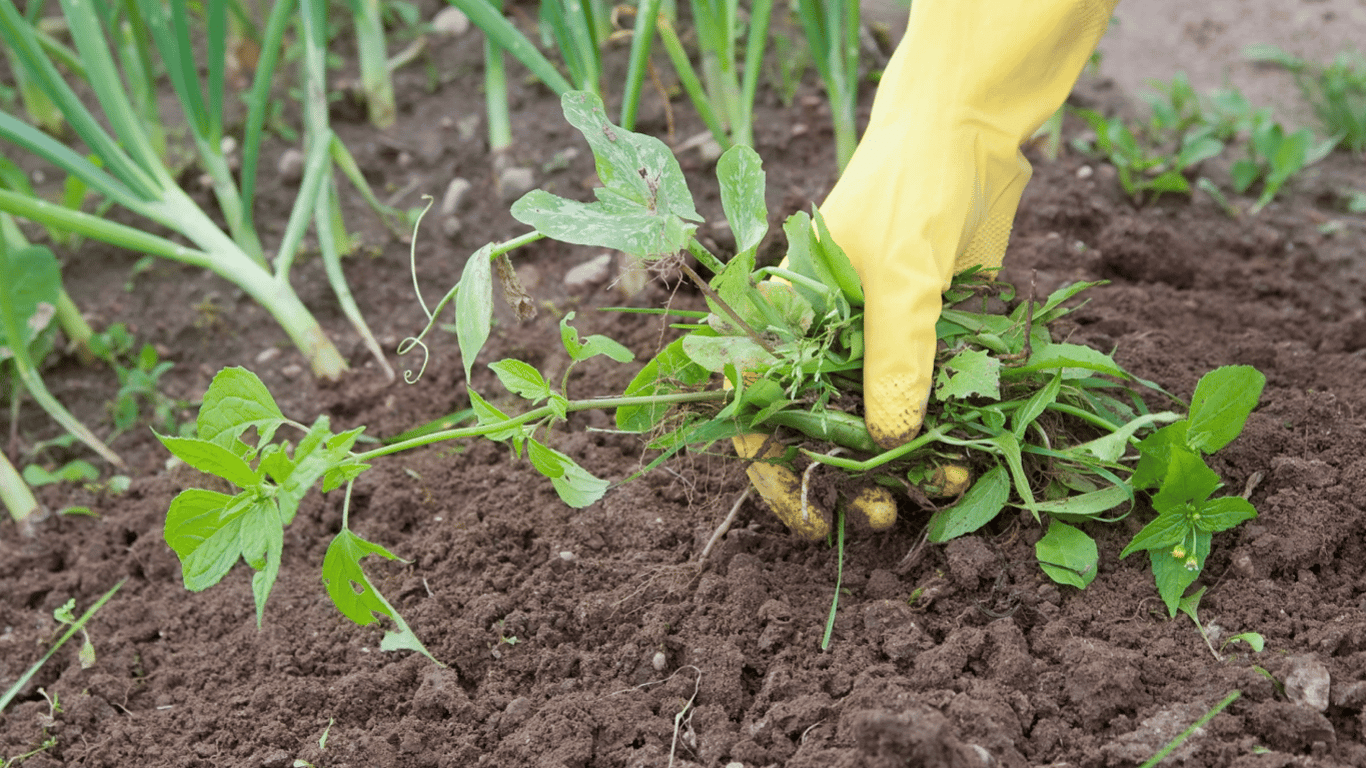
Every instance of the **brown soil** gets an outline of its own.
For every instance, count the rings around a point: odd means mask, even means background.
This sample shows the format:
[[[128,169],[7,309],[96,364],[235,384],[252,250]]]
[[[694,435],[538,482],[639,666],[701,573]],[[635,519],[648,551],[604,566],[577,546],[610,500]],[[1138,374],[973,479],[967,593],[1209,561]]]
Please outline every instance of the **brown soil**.
[[[835,550],[795,539],[753,501],[703,569],[694,565],[703,545],[745,486],[741,465],[725,456],[680,457],[579,512],[564,507],[546,481],[491,442],[425,449],[381,460],[358,481],[350,519],[357,532],[412,562],[366,564],[376,582],[446,669],[412,653],[380,653],[380,630],[357,628],[333,609],[318,578],[324,548],[340,524],[341,494],[311,495],[286,533],[284,565],[258,632],[247,574],[240,567],[206,593],[187,593],[160,530],[170,498],[196,479],[164,468],[167,455],[145,429],[114,441],[132,467],[133,489],[118,497],[68,487],[44,489],[46,505],[90,504],[100,517],[52,517],[27,541],[0,523],[0,684],[7,685],[43,654],[57,630],[51,612],[71,597],[81,611],[122,577],[128,582],[89,624],[99,663],[82,670],[72,646],[53,657],[0,718],[0,757],[57,741],[25,766],[372,766],[821,766],[1134,765],[1149,757],[1234,688],[1244,694],[1167,761],[1190,766],[1366,765],[1366,327],[1362,300],[1366,261],[1362,223],[1334,209],[1333,189],[1366,186],[1362,161],[1338,153],[1259,218],[1230,221],[1207,200],[1168,200],[1138,210],[1122,198],[1109,167],[1067,154],[1037,163],[1008,254],[1008,280],[1044,291],[1069,280],[1109,279],[1066,330],[1076,340],[1110,351],[1131,371],[1187,398],[1202,372],[1223,364],[1253,364],[1269,383],[1244,435],[1214,460],[1233,489],[1261,475],[1252,497],[1261,518],[1216,538],[1201,615],[1211,632],[1261,632],[1267,650],[1250,656],[1241,645],[1217,663],[1188,619],[1166,620],[1142,556],[1119,561],[1118,552],[1151,512],[1144,507],[1121,525],[1089,529],[1101,545],[1100,575],[1084,593],[1050,583],[1031,560],[1039,529],[1027,518],[1000,520],[983,535],[928,549],[907,564],[928,516],[907,504],[894,531],[851,539],[831,650],[817,648],[835,583]],[[340,385],[320,387],[265,313],[220,279],[163,262],[124,289],[134,255],[88,243],[67,265],[68,290],[97,323],[124,321],[177,365],[163,380],[172,395],[196,399],[219,367],[244,364],[265,379],[288,415],[389,436],[467,405],[453,339],[437,334],[427,372],[416,386],[386,382],[336,309],[316,259],[299,265],[295,282],[356,368]],[[473,86],[481,42],[472,34],[439,46],[434,64],[450,80],[430,93],[420,66],[400,73],[401,123],[382,135],[341,113],[337,125],[376,187],[440,192],[456,174],[474,181],[458,242],[444,240],[432,216],[416,249],[428,302],[451,285],[474,247],[523,232],[498,201],[480,127],[469,140],[447,125],[483,110]],[[519,326],[504,307],[484,359],[518,357],[553,373],[566,365],[553,328],[562,312],[576,308],[582,329],[614,335],[645,360],[661,340],[656,321],[588,310],[621,302],[610,287],[568,296],[560,277],[593,252],[537,244],[515,259],[542,314]],[[809,82],[793,108],[764,102],[757,121],[774,222],[823,195],[834,177],[827,115]],[[423,325],[407,269],[408,253],[350,199],[348,223],[364,232],[369,247],[346,266],[359,303],[388,350]],[[545,90],[515,88],[517,160],[537,168],[537,184],[582,196],[592,161]],[[609,418],[577,415],[555,443],[599,476],[622,481],[639,467],[644,452],[635,438],[591,431]],[[111,373],[61,357],[44,372],[57,396],[94,424],[117,386]],[[575,396],[618,393],[633,370],[589,363],[573,375]],[[263,238],[277,240],[294,190],[272,180],[261,201]],[[1296,704],[1294,680],[1320,665],[1332,676],[1325,712]],[[694,151],[681,156],[706,216],[720,212],[710,168]],[[18,428],[23,442],[55,436],[55,426],[26,406]],[[667,124],[657,96],[649,97],[642,129],[663,134]],[[569,147],[580,152],[567,170],[543,172],[540,165]],[[656,283],[637,302],[664,303],[671,288]],[[481,393],[502,391],[486,369],[473,382]],[[1253,667],[1292,683],[1289,697]],[[1321,224],[1348,221],[1337,234],[1321,234]],[[61,700],[53,714],[38,687]]]

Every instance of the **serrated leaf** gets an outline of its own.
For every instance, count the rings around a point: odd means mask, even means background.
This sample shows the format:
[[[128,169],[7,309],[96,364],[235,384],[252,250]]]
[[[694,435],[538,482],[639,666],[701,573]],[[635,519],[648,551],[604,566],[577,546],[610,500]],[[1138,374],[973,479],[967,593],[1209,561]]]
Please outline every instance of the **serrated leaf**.
[[[569,312],[560,322],[561,337],[563,345],[570,356],[576,362],[586,360],[598,355],[605,355],[616,362],[623,363],[634,361],[634,354],[624,346],[608,337],[601,335],[592,335],[580,341],[578,331],[568,324],[575,316],[575,312]]]
[[[365,428],[361,427],[334,435],[330,432],[328,418],[319,417],[294,452],[294,468],[283,481],[275,496],[278,503],[283,524],[288,525],[296,514],[299,504],[318,480],[334,469],[350,465],[353,461],[349,450]]]
[[[240,441],[241,434],[254,427],[258,434],[258,448],[270,442],[277,428],[287,421],[265,385],[256,374],[240,366],[221,369],[215,376],[203,399],[196,422],[198,437],[246,457],[255,452]]]
[[[659,394],[667,394],[698,385],[709,378],[709,372],[692,361],[683,349],[682,339],[678,339],[668,345],[646,364],[628,385],[623,393],[624,397],[644,397]],[[630,432],[649,432],[665,417],[669,407],[663,404],[652,405],[628,406],[617,409],[615,418],[618,429]]]
[[[558,494],[564,503],[573,508],[584,508],[601,499],[610,485],[608,481],[597,478],[582,468],[566,455],[533,439],[528,441],[528,456],[537,471],[549,478]]]
[[[470,380],[472,367],[491,330],[493,301],[491,258],[493,244],[487,244],[471,255],[465,263],[455,299],[456,311],[456,334],[464,369],[466,381]]]
[[[1036,543],[1036,555],[1044,572],[1055,582],[1083,589],[1093,581],[1097,573],[1098,551],[1094,540],[1080,529],[1055,520],[1050,523],[1047,534]]]
[[[1010,480],[1007,470],[1002,466],[998,465],[979,478],[957,503],[945,509],[935,512],[930,519],[928,531],[929,540],[936,543],[942,543],[975,531],[996,517],[1006,505],[1010,491]]]
[[[279,572],[283,543],[283,525],[280,512],[274,503],[264,502],[252,505],[240,519],[240,545],[243,558],[256,572],[251,579],[258,629],[262,626],[265,605]]]
[[[1183,512],[1178,510],[1171,510],[1161,514],[1139,531],[1121,553],[1121,560],[1134,552],[1143,550],[1169,552],[1184,540],[1189,530],[1189,524]]]
[[[1251,366],[1225,366],[1205,374],[1197,385],[1192,399],[1186,440],[1191,447],[1204,453],[1211,453],[1220,449],[1237,437],[1251,412],[1258,402],[1266,380],[1264,375]]]
[[[500,410],[486,401],[473,390],[468,390],[468,395],[479,425],[484,426],[507,421],[508,417]],[[497,430],[486,435],[489,440],[502,441],[512,439],[519,439],[525,432],[523,425],[515,425],[501,430]]]
[[[1140,458],[1130,482],[1136,490],[1142,490],[1161,484],[1167,475],[1172,449],[1186,447],[1186,437],[1187,421],[1181,420],[1168,425],[1145,437],[1139,444]]]
[[[347,529],[342,529],[330,544],[324,558],[322,577],[328,592],[338,610],[358,625],[367,626],[376,621],[376,614],[388,617],[395,625],[395,630],[387,630],[381,644],[381,650],[387,651],[405,649],[417,651],[441,666],[445,666],[430,654],[401,616],[372,585],[360,566],[360,562],[364,557],[373,554],[392,560],[400,559],[380,545],[369,542]]]
[[[514,359],[506,359],[489,364],[489,368],[494,371],[502,384],[511,392],[536,403],[550,395],[550,387],[542,375],[532,366],[522,361]]]
[[[1000,400],[1000,384],[1001,362],[984,350],[966,350],[957,354],[942,366],[936,378],[935,397],[942,402],[952,398],[964,399],[977,395]]]
[[[326,493],[339,487],[353,480],[369,468],[369,464],[358,462],[349,462],[336,466],[324,473],[323,479],[322,492]]]
[[[206,440],[165,436],[154,432],[156,436],[169,451],[188,465],[202,472],[215,475],[243,489],[255,488],[260,484],[260,480],[250,466],[239,455],[224,447]]]
[[[190,591],[198,592],[217,584],[241,556],[240,539],[241,513],[223,521],[217,529],[182,558],[182,575],[185,588]]]
[[[1221,484],[1220,476],[1209,468],[1198,454],[1184,448],[1173,448],[1169,459],[1167,477],[1152,498],[1153,508],[1160,512],[1199,504],[1209,497]]]
[[[1235,496],[1210,499],[1197,510],[1199,517],[1195,521],[1196,527],[1205,532],[1209,533],[1227,530],[1247,520],[1255,518],[1257,514],[1255,507],[1245,499]]]
[[[759,155],[749,146],[735,145],[728,150],[718,159],[717,170],[723,211],[735,239],[737,251],[754,253],[769,228],[765,198],[765,175]]]
[[[188,489],[178,494],[172,501],[168,510],[163,531],[164,539],[182,561],[195,549],[222,526],[223,520],[234,513],[229,508],[235,506],[245,506],[249,499],[201,489]]]

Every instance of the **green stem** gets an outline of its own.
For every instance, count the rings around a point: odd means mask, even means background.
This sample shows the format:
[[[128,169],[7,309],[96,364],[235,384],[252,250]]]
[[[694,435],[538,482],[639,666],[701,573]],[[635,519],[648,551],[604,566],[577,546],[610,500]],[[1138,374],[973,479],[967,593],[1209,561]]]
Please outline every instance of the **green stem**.
[[[38,511],[39,505],[31,490],[20,474],[10,462],[3,452],[0,452],[0,498],[14,520],[22,529],[29,525],[28,518]]]
[[[392,126],[396,119],[396,107],[395,100],[378,0],[353,0],[352,5],[360,63],[362,87],[365,94],[370,122],[376,127],[382,129]]]
[[[713,254],[694,237],[689,240],[686,247],[693,256],[698,259],[699,263],[715,274],[719,274],[725,269],[725,264],[717,257]]]
[[[443,441],[473,438],[500,431],[556,415],[556,410],[547,405],[505,420],[469,428],[441,431],[399,442],[356,455],[355,460],[367,462],[379,457]],[[726,400],[732,393],[725,390],[706,390],[704,391],[647,396],[604,398],[569,401],[565,408],[568,413],[597,409],[603,410],[635,406],[715,401]]]
[[[1187,740],[1193,734],[1241,696],[1241,692],[1235,689],[1186,730],[1142,764],[1139,768],[1154,768],[1174,750]]]
[[[723,150],[731,147],[731,140],[721,123],[673,27],[672,21],[665,15],[660,15],[657,24],[657,30],[684,89],[689,96],[698,114]]]
[[[60,292],[56,308],[56,316],[60,326],[67,337],[69,343],[83,350],[88,350],[89,341],[93,334],[93,330],[83,317],[79,309],[64,289]]]
[[[661,0],[642,0],[636,12],[626,82],[624,87],[620,123],[621,127],[629,131],[634,129],[640,96],[646,72],[648,68],[655,26],[658,17]]]
[[[905,444],[863,461],[856,461],[834,457],[804,449],[799,449],[805,456],[814,461],[850,471],[866,472],[874,469],[935,441],[951,442],[958,444],[969,441],[955,441],[947,438],[948,426],[939,426],[925,433]]]
[[[484,44],[485,56],[485,93],[489,146],[491,153],[496,154],[504,152],[512,146],[513,140],[510,124],[510,116],[505,69],[504,49],[486,32]],[[491,4],[500,11],[502,6],[501,0],[492,0]],[[498,18],[503,19],[500,12]]]

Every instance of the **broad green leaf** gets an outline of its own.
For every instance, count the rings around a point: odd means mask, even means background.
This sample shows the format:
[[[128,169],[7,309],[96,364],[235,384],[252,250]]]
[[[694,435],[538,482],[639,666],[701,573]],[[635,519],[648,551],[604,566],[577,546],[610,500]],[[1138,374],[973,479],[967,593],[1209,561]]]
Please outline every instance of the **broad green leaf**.
[[[1161,486],[1152,499],[1154,509],[1161,512],[1171,509],[1180,509],[1199,504],[1208,498],[1221,484],[1221,477],[1208,467],[1200,456],[1184,448],[1173,448],[1170,455],[1167,475]]]
[[[528,455],[536,470],[549,478],[558,494],[564,503],[573,508],[585,508],[602,498],[611,483],[595,477],[582,468],[566,455],[548,447],[533,439],[528,441]]]
[[[1190,525],[1184,513],[1178,509],[1160,513],[1160,515],[1140,530],[1120,554],[1121,560],[1136,551],[1145,550],[1168,553],[1185,539],[1190,529]]]
[[[543,235],[562,242],[618,250],[647,260],[677,252],[685,246],[696,227],[675,216],[644,210],[639,205],[623,199],[609,197],[599,188],[600,201],[585,203],[562,198],[541,190],[532,190],[512,205],[511,212],[515,219],[533,227]]]
[[[1045,411],[1047,407],[1055,402],[1061,389],[1062,378],[1060,373],[1054,375],[1046,386],[1036,392],[1021,406],[1014,413],[1011,420],[1012,430],[1018,439],[1024,440],[1026,428]]]
[[[1215,452],[1231,442],[1241,431],[1249,415],[1258,402],[1266,380],[1264,375],[1252,366],[1223,366],[1204,375],[1199,382],[1192,397],[1186,442],[1193,448],[1204,453]]]
[[[1221,646],[1221,649],[1231,643],[1242,641],[1246,643],[1255,652],[1259,653],[1263,651],[1265,646],[1265,639],[1260,633],[1252,632],[1238,634],[1228,638]]]
[[[256,452],[240,442],[241,435],[254,426],[258,435],[258,448],[270,442],[277,428],[287,421],[265,385],[253,372],[241,367],[231,367],[219,370],[205,394],[197,418],[197,434],[199,438],[231,450],[245,458]]]
[[[36,487],[63,482],[70,482],[93,481],[99,479],[99,471],[95,466],[84,460],[77,459],[69,462],[51,473],[39,465],[31,465],[25,466],[21,473],[24,481],[31,486]]]
[[[750,338],[745,336],[702,336],[695,334],[690,334],[682,338],[682,348],[693,362],[705,369],[714,372],[721,372],[725,366],[730,365],[741,371],[761,371],[779,360]]]
[[[999,464],[978,479],[959,502],[948,508],[935,512],[930,519],[928,531],[929,540],[936,543],[942,543],[975,531],[996,517],[1005,506],[1010,494],[1010,480],[1007,470]]]
[[[1134,489],[1141,490],[1159,485],[1166,479],[1171,453],[1174,448],[1183,449],[1187,445],[1186,432],[1188,424],[1187,420],[1180,420],[1164,427],[1145,437],[1139,444],[1140,457],[1131,481]]]
[[[1000,400],[1001,361],[984,350],[966,350],[957,354],[942,366],[937,376],[935,392],[936,399],[943,401],[953,398],[963,399],[976,395],[987,397],[994,400]]]
[[[839,286],[823,258],[818,258],[819,246],[809,215],[799,210],[787,219],[783,228],[788,245],[785,262],[792,271],[833,289]],[[816,314],[824,316],[831,308],[827,295],[817,291],[811,287],[798,282],[793,286],[815,309]]]
[[[700,384],[709,378],[709,372],[692,361],[683,348],[682,339],[678,339],[668,345],[646,364],[628,385],[623,393],[624,397],[637,397],[671,393]],[[647,432],[653,429],[668,413],[668,406],[663,404],[620,407],[616,413],[617,428],[628,432]]]
[[[479,425],[484,426],[508,421],[509,417],[500,410],[486,401],[471,388],[468,392],[472,408],[475,412]],[[501,430],[497,430],[486,435],[489,440],[502,441],[512,439],[519,442],[526,429],[520,425],[514,425]],[[520,454],[520,441],[516,446]]]
[[[541,374],[532,366],[522,361],[514,359],[505,359],[488,365],[493,370],[501,382],[509,391],[535,403],[549,396],[551,392],[549,385]]]
[[[580,341],[578,331],[568,324],[575,316],[575,312],[568,312],[560,322],[561,342],[573,361],[582,361],[598,355],[605,355],[616,362],[625,363],[634,361],[634,354],[624,346],[608,337],[601,335],[592,335]]]
[[[1199,604],[1208,587],[1202,587],[1193,593],[1180,599],[1178,603],[1178,609],[1189,617],[1194,622],[1199,626],[1198,610]]]
[[[456,332],[467,383],[470,378],[473,365],[491,330],[493,301],[491,260],[492,244],[487,244],[469,257],[463,269],[455,300],[456,310]]]
[[[755,286],[759,294],[776,312],[783,322],[781,329],[795,336],[804,334],[809,330],[815,319],[814,309],[793,286],[782,282],[766,281]]]
[[[1257,517],[1256,508],[1245,499],[1237,496],[1229,496],[1208,500],[1198,509],[1195,524],[1200,530],[1209,533],[1230,529],[1242,522]]]
[[[1146,428],[1156,423],[1172,422],[1181,419],[1180,415],[1172,412],[1163,412],[1139,417],[1124,426],[1109,434],[1071,449],[1072,453],[1087,452],[1106,462],[1116,462],[1126,452],[1130,440],[1138,430]]]
[[[609,122],[601,99],[587,91],[574,91],[562,95],[561,105],[567,120],[584,135],[594,154],[598,177],[609,190],[653,212],[665,213],[693,221],[699,221],[684,175],[672,151],[659,139],[625,130]]]
[[[188,489],[178,494],[172,501],[167,513],[163,535],[166,542],[182,561],[205,540],[220,528],[224,519],[236,513],[236,507],[245,506],[250,500],[240,495],[236,497],[201,489]]]
[[[154,432],[156,436],[169,451],[188,465],[202,472],[215,475],[243,489],[255,488],[260,484],[260,480],[250,466],[239,455],[220,445],[202,439],[165,436]]]
[[[16,348],[25,350],[49,324],[55,313],[62,286],[59,265],[51,250],[43,246],[33,246],[12,250],[0,241],[0,361],[8,359]]]
[[[264,502],[252,505],[240,519],[240,546],[243,558],[256,572],[252,579],[252,585],[258,628],[262,625],[265,604],[278,575],[283,545],[283,523],[278,509],[274,503]]]
[[[723,211],[735,239],[737,251],[754,253],[768,230],[768,217],[765,199],[765,175],[759,155],[749,146],[736,145],[725,152],[716,163]]]
[[[819,209],[812,209],[819,239],[819,256],[835,280],[835,284],[841,291],[847,302],[854,306],[862,306],[865,302],[860,278],[852,263],[830,233]]]
[[[376,621],[376,614],[388,617],[395,624],[395,629],[387,630],[381,644],[381,650],[388,651],[406,649],[421,653],[439,665],[444,666],[430,654],[400,615],[372,585],[360,566],[360,560],[372,553],[391,560],[400,559],[380,545],[369,542],[347,529],[342,529],[329,545],[324,559],[322,577],[328,592],[339,611],[359,625],[368,626]]]
[[[1207,534],[1197,534],[1195,540],[1194,553],[1188,553],[1185,559],[1172,556],[1170,550],[1150,550],[1150,560],[1159,594],[1168,609],[1169,617],[1175,617],[1179,603],[1186,590],[1199,576],[1209,552],[1211,537]],[[1194,558],[1194,566],[1188,566],[1189,558]]]
[[[1054,517],[1070,522],[1077,522],[1093,518],[1122,504],[1134,501],[1131,489],[1121,485],[1115,485],[1106,488],[1070,496],[1054,501],[1036,502],[1039,511],[1047,513]]]
[[[1084,378],[1090,374],[1086,371],[1095,371],[1126,379],[1130,378],[1128,374],[1114,362],[1110,356],[1091,348],[1079,345],[1066,343],[1053,343],[1034,351],[1026,365],[1005,370],[1004,375],[1014,377],[1046,370],[1062,369],[1064,379]]]
[[[1050,523],[1047,534],[1036,543],[1036,555],[1044,572],[1057,583],[1069,585],[1083,589],[1093,581],[1097,573],[1098,551],[1094,540],[1080,529],[1055,520]]]

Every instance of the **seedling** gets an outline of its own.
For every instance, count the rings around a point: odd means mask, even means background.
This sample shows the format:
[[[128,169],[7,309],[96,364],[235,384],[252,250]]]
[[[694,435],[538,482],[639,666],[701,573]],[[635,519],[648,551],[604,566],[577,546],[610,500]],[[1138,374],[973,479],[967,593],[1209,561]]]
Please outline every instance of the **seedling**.
[[[1198,609],[1200,601],[1206,591],[1205,586],[1190,595],[1181,598],[1178,605],[1179,610],[1192,620],[1202,638],[1218,662],[1224,662],[1223,657],[1214,648],[1207,631],[1200,621],[1198,615]],[[1240,641],[1244,642],[1255,652],[1261,652],[1264,647],[1264,638],[1258,633],[1252,632],[1238,634],[1227,638],[1220,646],[1220,651],[1228,645]]]
[[[119,590],[127,579],[123,579],[117,583],[78,618],[72,619],[71,610],[74,606],[74,601],[70,601],[53,613],[55,618],[69,627],[66,631],[49,650],[0,696],[0,713],[18,695],[47,660],[78,632],[85,632],[84,627],[93,616]],[[92,644],[88,651],[83,647],[80,653],[80,658],[84,669],[87,660],[94,664],[94,649]],[[85,635],[85,643],[89,646],[89,636]]]
[[[1075,112],[1088,123],[1096,134],[1094,146],[1084,141],[1075,142],[1077,150],[1087,154],[1099,154],[1109,160],[1116,169],[1119,180],[1128,195],[1138,204],[1156,198],[1165,192],[1190,194],[1190,184],[1185,174],[1201,162],[1222,153],[1225,144],[1216,137],[1216,128],[1205,125],[1184,129],[1173,149],[1156,148],[1139,139],[1120,117],[1106,118],[1093,110],[1079,109]],[[1155,114],[1151,127],[1159,126],[1164,130],[1182,125],[1190,118],[1182,112],[1174,110]]]
[[[1253,45],[1245,49],[1245,55],[1252,61],[1274,64],[1284,67],[1293,73],[1304,97],[1312,106],[1322,125],[1324,132],[1337,138],[1336,142],[1354,152],[1366,152],[1366,57],[1359,52],[1345,51],[1338,54],[1330,65],[1325,66],[1312,63],[1296,57],[1273,45]]]
[[[1341,136],[1333,136],[1315,145],[1312,132],[1304,127],[1289,134],[1282,126],[1271,119],[1269,110],[1261,110],[1253,117],[1247,149],[1247,157],[1235,161],[1231,167],[1232,185],[1236,192],[1243,193],[1259,180],[1263,183],[1262,193],[1250,211],[1254,215],[1264,208],[1275,196],[1290,177],[1327,156],[1338,143]]]

